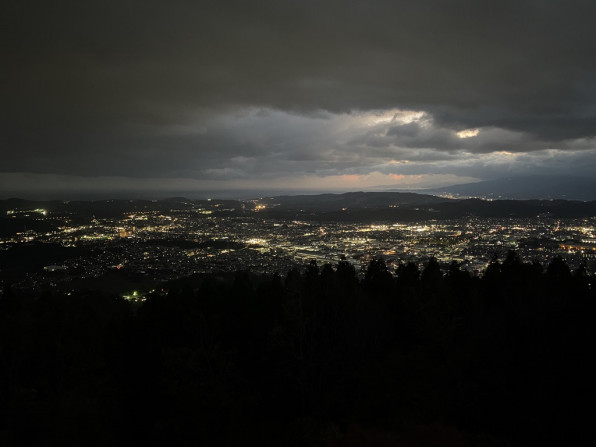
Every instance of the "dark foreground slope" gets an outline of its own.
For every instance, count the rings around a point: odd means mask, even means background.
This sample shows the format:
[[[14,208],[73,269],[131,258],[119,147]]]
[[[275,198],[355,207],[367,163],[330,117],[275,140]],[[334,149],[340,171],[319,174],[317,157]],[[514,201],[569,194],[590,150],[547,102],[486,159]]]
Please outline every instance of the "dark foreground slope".
[[[482,279],[473,278],[453,264],[445,276],[432,259],[421,274],[414,264],[401,266],[394,277],[381,261],[372,261],[362,282],[348,263],[290,271],[286,277],[256,277],[242,271],[230,277],[210,275],[197,282],[177,281],[139,305],[84,290],[68,297],[48,292],[29,302],[5,289],[0,299],[0,437],[2,445],[77,445],[335,446],[594,445],[593,404],[596,397],[594,278],[581,270],[571,273],[562,259],[554,259],[545,272],[538,265],[522,264],[512,252],[503,263],[493,262]]]

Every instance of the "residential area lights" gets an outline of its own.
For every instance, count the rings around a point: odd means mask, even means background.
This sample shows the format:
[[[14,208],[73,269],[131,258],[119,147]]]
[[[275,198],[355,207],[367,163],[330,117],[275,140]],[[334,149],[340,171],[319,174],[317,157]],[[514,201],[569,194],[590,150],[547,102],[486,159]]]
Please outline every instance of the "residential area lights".
[[[51,230],[36,231],[34,224],[22,231],[0,237],[0,250],[10,250],[25,244],[49,244],[71,250],[66,258],[49,258],[39,269],[29,272],[15,287],[38,287],[45,282],[68,285],[72,280],[98,278],[109,274],[132,275],[154,282],[166,281],[194,274],[247,269],[259,273],[283,272],[316,259],[320,266],[327,263],[334,265],[344,258],[362,272],[372,259],[382,258],[392,270],[401,263],[413,262],[421,266],[434,256],[446,269],[451,261],[458,261],[462,268],[480,275],[496,253],[502,258],[513,248],[524,262],[538,261],[544,266],[555,256],[562,255],[573,269],[584,263],[589,271],[596,271],[596,218],[567,219],[493,218],[473,218],[411,222],[352,223],[277,219],[257,216],[227,217],[216,214],[202,215],[195,212],[163,211],[126,212],[120,217],[96,217],[84,222],[41,210],[29,210],[27,219],[53,225]],[[138,290],[124,293],[124,298],[135,301],[144,300],[144,292]],[[42,266],[60,266],[44,270]]]

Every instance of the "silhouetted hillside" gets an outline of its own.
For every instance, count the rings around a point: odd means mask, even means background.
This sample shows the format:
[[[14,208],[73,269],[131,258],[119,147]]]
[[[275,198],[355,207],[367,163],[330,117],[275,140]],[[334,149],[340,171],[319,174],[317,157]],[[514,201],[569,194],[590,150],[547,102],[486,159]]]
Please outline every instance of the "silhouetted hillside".
[[[289,196],[278,196],[264,200],[270,205],[274,205],[283,210],[302,210],[320,212],[337,211],[343,208],[360,210],[361,209],[372,209],[385,208],[391,205],[425,205],[444,202],[446,199],[429,195],[412,193],[394,192],[349,192],[351,193],[335,194],[301,195]]]
[[[446,193],[464,196],[474,196],[509,199],[543,199],[596,200],[596,181],[592,178],[549,175],[532,175],[530,176],[517,176],[473,183],[449,186],[444,188],[430,190],[427,192],[437,194]]]

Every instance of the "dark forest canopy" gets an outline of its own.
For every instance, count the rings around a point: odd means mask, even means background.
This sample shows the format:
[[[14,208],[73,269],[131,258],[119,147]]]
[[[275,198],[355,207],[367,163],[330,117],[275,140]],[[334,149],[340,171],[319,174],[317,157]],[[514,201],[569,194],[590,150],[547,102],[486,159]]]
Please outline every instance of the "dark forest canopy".
[[[393,276],[382,260],[372,260],[361,281],[350,263],[319,266],[314,262],[281,276],[257,276],[243,271],[230,275],[208,275],[199,282],[176,280],[138,304],[84,289],[67,296],[46,290],[38,299],[24,300],[8,287],[0,297],[0,431],[4,445],[146,445],[399,446],[592,445],[595,440],[591,407],[596,398],[594,348],[596,337],[594,277],[581,268],[572,272],[562,258],[554,258],[546,268],[522,262],[514,251],[503,260],[494,259],[482,277],[473,277],[453,262],[445,274],[431,258],[421,272],[415,264],[403,264]]]

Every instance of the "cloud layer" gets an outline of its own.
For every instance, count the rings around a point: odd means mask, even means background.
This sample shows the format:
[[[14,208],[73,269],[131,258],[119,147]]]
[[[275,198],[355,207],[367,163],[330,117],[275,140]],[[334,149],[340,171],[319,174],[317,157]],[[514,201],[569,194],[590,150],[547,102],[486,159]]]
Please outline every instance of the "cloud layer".
[[[196,182],[265,182],[280,178],[335,178],[340,188],[345,175],[385,175],[399,185],[401,175],[458,176],[464,178],[488,178],[508,173],[544,172],[596,174],[596,91],[595,26],[596,4],[589,1],[348,1],[176,2],[134,1],[11,2],[3,13],[2,38],[7,61],[3,84],[2,163],[0,170],[19,183],[17,173],[87,177],[189,179]]]

